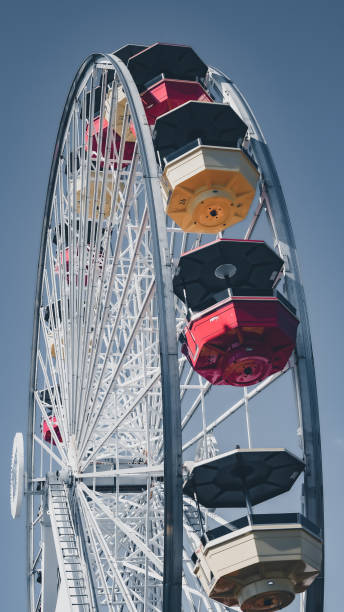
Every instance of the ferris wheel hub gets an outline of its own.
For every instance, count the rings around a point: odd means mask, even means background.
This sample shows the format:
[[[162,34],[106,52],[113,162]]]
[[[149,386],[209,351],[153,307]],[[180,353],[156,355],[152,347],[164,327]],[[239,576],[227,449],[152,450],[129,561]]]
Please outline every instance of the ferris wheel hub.
[[[73,485],[74,479],[73,473],[71,469],[63,469],[59,471],[58,470],[57,474],[60,481],[65,483],[69,488]]]

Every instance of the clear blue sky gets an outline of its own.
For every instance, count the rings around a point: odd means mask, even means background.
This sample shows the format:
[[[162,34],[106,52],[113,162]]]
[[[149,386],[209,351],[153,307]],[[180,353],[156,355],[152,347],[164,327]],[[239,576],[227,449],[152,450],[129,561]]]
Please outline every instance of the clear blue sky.
[[[339,611],[343,601],[340,580],[344,540],[342,531],[344,442],[343,402],[341,396],[343,328],[343,248],[342,244],[343,212],[343,44],[344,9],[340,1],[298,0],[217,0],[211,1],[177,0],[166,2],[154,0],[123,2],[112,0],[35,0],[31,2],[11,0],[2,6],[0,44],[2,49],[1,104],[1,278],[2,284],[1,321],[1,480],[3,499],[0,509],[2,554],[0,559],[1,609],[5,612],[25,611],[25,556],[23,520],[15,522],[10,519],[8,500],[9,467],[12,438],[16,431],[26,429],[30,351],[35,281],[42,216],[51,158],[60,116],[70,83],[83,58],[93,52],[114,50],[129,42],[150,44],[157,41],[183,43],[193,46],[205,62],[219,67],[234,79],[248,98],[268,139],[286,195],[297,243],[310,315],[318,382],[324,463],[327,549],[326,612]]]

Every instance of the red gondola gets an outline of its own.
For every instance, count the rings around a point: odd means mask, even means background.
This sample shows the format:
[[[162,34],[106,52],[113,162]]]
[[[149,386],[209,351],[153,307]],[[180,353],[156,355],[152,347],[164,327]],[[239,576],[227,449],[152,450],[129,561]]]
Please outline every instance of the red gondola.
[[[96,159],[98,151],[99,140],[101,137],[101,153],[103,158],[105,158],[106,152],[106,142],[108,127],[108,121],[103,117],[103,127],[101,132],[100,127],[100,119],[99,117],[93,120],[92,139],[92,158]],[[113,131],[109,155],[109,162],[113,163],[117,156],[120,148],[121,137]],[[124,146],[123,159],[123,163],[122,167],[125,168],[127,164],[132,160],[135,143],[127,141]],[[88,150],[89,134],[89,127],[87,125],[85,137],[85,149]],[[100,168],[103,169],[104,165],[103,159],[100,164]],[[113,168],[117,169],[117,164],[115,163]],[[115,142],[115,148],[114,145],[114,140]]]
[[[51,443],[51,440],[54,446],[55,444],[56,446],[54,439],[52,440],[52,436],[47,422],[43,420],[43,437],[46,442]],[[49,419],[52,426],[59,441],[60,442],[62,442],[62,439],[56,417],[50,417]]]
[[[70,267],[69,262],[70,258],[69,253],[69,246],[65,250],[66,275],[66,279],[68,286],[70,282]],[[102,251],[98,256],[97,268],[97,272],[98,276],[100,276],[103,263],[103,256]],[[86,256],[85,269],[88,273],[89,263],[89,256],[90,247],[88,244],[86,248],[86,253],[85,258]],[[84,279],[84,285],[87,286],[88,280],[88,275],[86,272]],[[59,271],[59,266],[57,263],[55,266],[55,272],[58,273]],[[75,265],[79,266],[80,261],[79,263],[78,252]],[[63,267],[63,255],[61,252],[60,257],[61,264]],[[78,285],[78,277],[79,276],[75,275],[75,284]],[[92,259],[92,264],[94,260],[94,248],[93,250]]]
[[[154,125],[157,117],[187,102],[192,100],[196,101],[211,102],[211,99],[200,84],[194,81],[186,81],[162,78],[158,81],[147,88],[141,95],[142,100],[148,121],[150,125]]]
[[[186,356],[194,370],[213,384],[220,385],[247,386],[258,383],[270,375],[282,370],[286,364],[295,346],[298,318],[276,297],[245,297],[230,298],[193,317],[184,330],[182,351]]]

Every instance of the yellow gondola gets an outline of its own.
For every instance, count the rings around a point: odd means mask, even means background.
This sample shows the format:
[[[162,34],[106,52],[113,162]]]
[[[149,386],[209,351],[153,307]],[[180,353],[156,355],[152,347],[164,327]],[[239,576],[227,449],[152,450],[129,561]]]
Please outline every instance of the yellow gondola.
[[[242,220],[247,216],[251,204],[254,198],[259,174],[254,164],[241,149],[236,148],[209,146],[199,144],[197,147],[166,164],[163,176],[165,191],[170,195],[167,208],[167,213],[185,232],[206,233],[217,233]]]

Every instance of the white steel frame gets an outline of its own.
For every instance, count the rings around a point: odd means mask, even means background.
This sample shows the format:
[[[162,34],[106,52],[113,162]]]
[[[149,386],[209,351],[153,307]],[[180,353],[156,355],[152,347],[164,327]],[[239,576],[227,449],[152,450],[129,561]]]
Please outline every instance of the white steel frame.
[[[243,429],[251,447],[250,404],[285,375],[293,381],[298,412],[296,428],[307,464],[303,492],[304,513],[322,528],[323,524],[320,442],[315,380],[307,315],[297,264],[294,243],[282,193],[269,151],[250,109],[232,82],[219,71],[210,68],[205,84],[215,99],[232,105],[250,128],[243,146],[261,170],[260,196],[244,237],[251,238],[262,215],[266,215],[271,225],[273,245],[284,259],[284,292],[296,307],[301,323],[296,352],[284,371],[243,392],[227,388],[228,400],[222,411],[212,415],[216,390],[194,373],[178,349],[177,336],[183,327],[184,311],[172,292],[172,271],[181,253],[213,238],[184,233],[167,218],[151,134],[136,86],[124,64],[114,55],[90,55],[77,74],[68,97],[58,133],[46,200],[38,272],[33,340],[27,451],[27,573],[29,610],[53,611],[56,601],[44,583],[48,549],[51,563],[57,563],[60,577],[69,574],[62,559],[54,507],[49,501],[53,486],[66,493],[70,522],[62,536],[70,536],[80,568],[80,582],[87,593],[86,599],[73,600],[67,577],[58,590],[73,610],[165,610],[225,610],[222,606],[206,598],[192,572],[191,553],[199,546],[202,524],[213,526],[228,522],[225,514],[198,508],[192,499],[182,499],[182,452],[187,460],[214,456],[233,415],[243,411]],[[100,145],[96,155],[85,154],[87,122],[92,126],[96,87],[101,87],[100,122],[117,120],[119,87],[123,88],[127,99],[120,143],[117,147],[109,129],[102,158]],[[306,596],[300,599],[300,609],[309,612],[323,612],[323,583],[320,577]],[[137,137],[132,160],[125,160],[124,137],[132,121]],[[48,424],[54,444],[45,442],[41,430],[43,420]],[[59,425],[61,443],[49,419],[51,407]],[[110,218],[105,216],[106,195],[110,194],[112,204]],[[93,210],[91,234],[88,240],[88,211]],[[99,210],[96,214],[94,194],[99,187]],[[53,534],[57,556],[48,548]],[[239,228],[229,230],[231,237],[241,237]],[[77,211],[79,184],[84,193]],[[45,306],[49,305],[49,320],[44,319]],[[96,179],[93,193],[91,187],[92,175]],[[36,582],[39,570],[44,580]],[[111,101],[106,112],[105,98]],[[64,226],[68,225],[68,245]],[[90,109],[87,121],[86,102]]]

